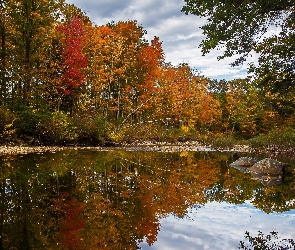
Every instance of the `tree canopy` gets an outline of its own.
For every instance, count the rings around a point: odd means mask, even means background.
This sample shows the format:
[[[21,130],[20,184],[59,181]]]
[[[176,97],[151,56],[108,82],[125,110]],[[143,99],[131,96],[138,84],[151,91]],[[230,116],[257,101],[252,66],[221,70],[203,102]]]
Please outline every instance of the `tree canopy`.
[[[234,66],[242,64],[250,54],[254,52],[259,54],[258,65],[250,67],[250,72],[255,72],[256,76],[263,82],[273,83],[286,82],[288,86],[292,85],[294,82],[295,38],[294,30],[295,26],[295,4],[294,0],[276,0],[272,1],[264,0],[238,0],[227,0],[223,1],[211,0],[185,0],[185,5],[181,10],[187,14],[193,14],[198,16],[207,18],[206,24],[201,27],[206,37],[201,43],[200,46],[204,55],[215,49],[224,49],[224,53],[217,59],[239,55],[232,64]]]
[[[243,62],[250,53],[260,53],[259,64],[250,68],[256,73],[258,83],[247,79],[236,79],[229,81],[212,80],[200,74],[186,63],[175,65],[165,61],[165,55],[160,38],[156,36],[150,41],[146,41],[144,28],[134,20],[114,22],[99,26],[92,23],[88,16],[79,8],[62,0],[0,0],[0,143],[20,139],[31,144],[64,144],[81,143],[94,144],[108,142],[130,141],[140,139],[173,140],[204,137],[206,140],[224,134],[248,139],[284,126],[295,129],[294,38],[294,7],[291,1],[277,1],[269,3],[261,0],[256,2],[244,1],[187,1],[182,11],[205,17],[209,21],[202,27],[207,37],[201,45],[204,54],[216,48],[225,48],[224,54],[218,59],[235,55],[240,57],[232,64],[237,65]]]

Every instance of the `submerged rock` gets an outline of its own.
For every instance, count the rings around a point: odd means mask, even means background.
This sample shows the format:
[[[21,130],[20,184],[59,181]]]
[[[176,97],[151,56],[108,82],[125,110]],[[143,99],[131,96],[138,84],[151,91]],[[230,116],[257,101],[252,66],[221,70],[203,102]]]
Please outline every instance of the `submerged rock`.
[[[286,164],[270,158],[267,158],[260,161],[258,161],[254,158],[248,157],[242,157],[229,165],[241,171],[242,172],[250,173],[251,174],[253,179],[260,181],[263,185],[267,186],[271,186],[280,184],[282,183],[284,179],[285,171]]]
[[[234,162],[229,165],[230,166],[239,170],[243,172],[249,172],[248,169],[250,167],[254,165],[257,161],[257,159],[250,157],[242,157],[240,158]]]
[[[266,186],[270,186],[277,185],[282,183],[284,179],[285,171],[286,164],[270,158],[266,158],[254,164],[253,166],[248,169],[252,175],[253,179],[258,180],[263,184]]]
[[[260,181],[264,186],[272,186],[282,184],[284,180],[284,176],[279,175],[275,176],[264,174],[258,173],[252,172],[254,173],[251,173],[253,179],[256,180]]]

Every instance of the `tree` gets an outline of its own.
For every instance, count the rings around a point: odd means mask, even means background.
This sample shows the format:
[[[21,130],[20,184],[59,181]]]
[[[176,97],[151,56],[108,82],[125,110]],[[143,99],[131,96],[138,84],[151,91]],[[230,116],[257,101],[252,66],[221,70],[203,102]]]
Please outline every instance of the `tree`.
[[[9,18],[7,10],[7,4],[5,0],[1,0],[0,3],[0,30],[1,44],[0,51],[1,57],[0,80],[1,82],[0,87],[1,85],[0,92],[0,104],[6,105],[7,91],[7,53],[7,37],[9,21],[10,21]]]
[[[278,237],[278,233],[274,231],[270,232],[270,234],[266,235],[265,235],[260,231],[258,231],[258,236],[252,237],[249,232],[245,232],[245,237],[249,242],[250,243],[246,242],[240,241],[240,245],[239,249],[251,250],[252,249],[261,249],[268,250],[276,249],[281,250],[294,249],[295,247],[295,243],[293,239],[282,239]]]
[[[89,61],[87,69],[87,79],[90,86],[90,91],[91,101],[96,113],[102,117],[107,123],[111,122],[108,126],[112,132],[116,129],[116,133],[125,129],[125,125],[129,125],[135,122],[143,122],[152,111],[153,107],[152,99],[159,89],[157,83],[159,75],[161,71],[161,65],[164,59],[161,42],[156,36],[149,44],[144,38],[145,31],[142,26],[138,25],[136,21],[125,21],[127,22],[110,23],[106,25],[91,27],[90,32],[89,40],[86,51],[89,56]]]
[[[50,31],[55,22],[58,17],[58,10],[61,4],[57,1],[25,0],[13,1],[9,0],[7,4],[9,4],[9,17],[12,21],[13,32],[9,38],[9,43],[11,43],[14,50],[10,53],[10,59],[13,69],[9,72],[15,84],[13,91],[17,93],[18,97],[24,105],[28,105],[32,99],[36,97],[36,93],[32,94],[32,89],[38,86],[40,59],[43,59],[48,49],[48,41],[51,40]]]
[[[62,70],[62,75],[59,83],[62,90],[62,94],[70,96],[70,102],[69,107],[71,113],[74,103],[75,93],[79,88],[82,85],[86,83],[86,77],[82,70],[87,66],[87,57],[83,53],[84,44],[83,43],[83,38],[85,35],[85,30],[83,27],[83,20],[78,17],[74,17],[73,19],[57,28],[62,35],[61,42],[63,47],[62,56],[63,61]]]
[[[223,55],[217,58],[220,59],[236,55],[240,56],[231,65],[238,65],[243,63],[251,52],[255,52],[260,54],[258,67],[252,66],[251,70],[256,72],[259,80],[266,80],[267,84],[272,84],[285,82],[289,87],[294,83],[295,75],[294,65],[295,61],[294,47],[295,35],[294,31],[295,15],[295,5],[293,0],[276,0],[272,1],[262,0],[251,0],[237,1],[233,0],[221,1],[195,0],[185,0],[186,5],[181,10],[187,14],[190,13],[199,16],[207,18],[207,23],[201,27],[206,37],[200,45],[204,55],[214,49],[225,49]]]
[[[199,128],[210,127],[219,116],[219,103],[207,90],[207,85],[208,79],[198,75],[186,64],[181,64],[176,67],[174,67],[168,64],[162,67],[162,74],[159,78],[159,92],[155,99],[155,116],[165,124],[176,127],[184,126],[190,128],[198,127]]]

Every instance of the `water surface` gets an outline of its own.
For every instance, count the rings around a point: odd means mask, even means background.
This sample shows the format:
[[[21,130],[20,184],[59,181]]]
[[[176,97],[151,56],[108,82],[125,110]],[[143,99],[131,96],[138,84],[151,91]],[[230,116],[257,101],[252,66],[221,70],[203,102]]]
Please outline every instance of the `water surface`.
[[[54,153],[47,153],[7,156],[0,156],[1,173],[0,178],[1,192],[0,249],[165,249],[238,249],[240,240],[244,241],[244,232],[249,231],[255,236],[259,230],[267,234],[271,231],[277,231],[282,238],[295,238],[295,192],[291,190],[294,186],[294,163],[290,162],[283,183],[275,186],[268,186],[253,178],[248,174],[229,167],[230,163],[246,153],[190,152],[169,153],[110,151],[102,152],[86,150],[64,150]]]

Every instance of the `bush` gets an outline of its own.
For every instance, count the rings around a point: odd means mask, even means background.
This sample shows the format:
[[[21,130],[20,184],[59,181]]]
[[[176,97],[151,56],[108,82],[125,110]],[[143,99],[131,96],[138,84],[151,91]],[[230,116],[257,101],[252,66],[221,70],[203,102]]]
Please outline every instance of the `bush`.
[[[78,138],[76,127],[74,126],[73,119],[70,117],[65,113],[60,111],[52,112],[50,116],[43,117],[44,119],[39,122],[37,127],[37,131],[42,142],[46,144],[69,144],[76,143]]]
[[[77,140],[79,144],[90,145],[94,145],[98,144],[103,137],[104,136],[104,132],[103,123],[100,119],[89,114],[79,114],[81,115],[76,115],[73,120],[74,126],[75,124],[76,132],[78,137]]]
[[[219,138],[218,138],[213,141],[212,144],[213,147],[216,148],[228,149],[232,148],[237,144],[237,140],[232,136],[224,136]]]
[[[287,127],[285,128],[278,128],[274,130],[273,130],[267,134],[263,134],[249,140],[249,145],[253,148],[266,148],[270,146],[277,146],[281,148],[286,148],[295,147],[295,131],[293,128]]]
[[[4,107],[0,107],[0,132],[1,134],[6,130],[4,129],[8,126],[6,125],[12,124],[14,119],[15,119],[15,117],[9,110]]]
[[[267,136],[263,134],[262,134],[258,136],[253,138],[248,141],[250,147],[255,148],[265,148],[269,145],[268,144]]]
[[[39,124],[43,122],[42,121],[48,117],[50,117],[48,113],[38,112],[35,110],[31,109],[27,107],[24,107],[23,110],[16,112],[17,117],[14,124],[18,134],[20,138],[26,142],[30,142],[31,143],[36,140],[39,140]]]
[[[14,136],[15,132],[14,125],[15,115],[9,111],[9,110],[4,107],[0,107],[0,142],[8,142],[6,141],[13,139],[10,137]]]
[[[288,128],[282,128],[274,130],[269,133],[267,137],[268,142],[270,145],[274,145],[288,147],[294,147],[295,145],[295,130],[291,128],[287,127]]]

